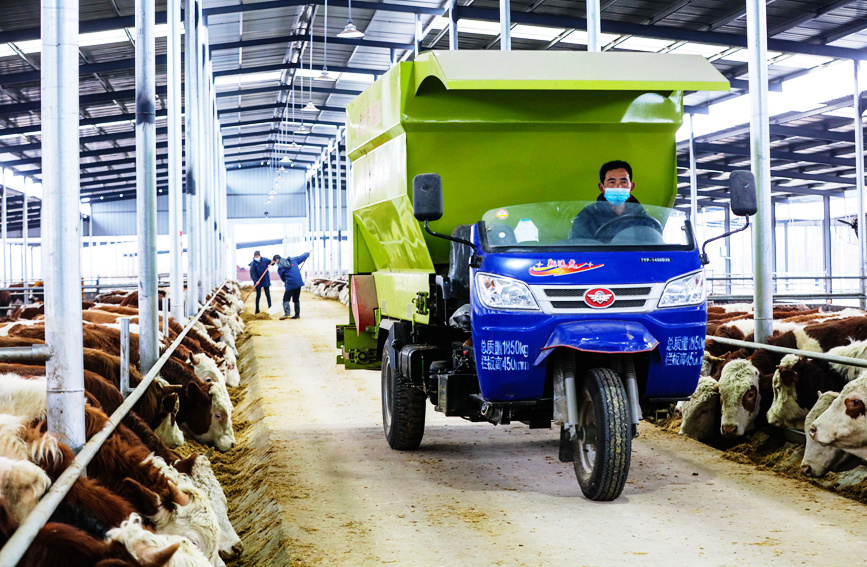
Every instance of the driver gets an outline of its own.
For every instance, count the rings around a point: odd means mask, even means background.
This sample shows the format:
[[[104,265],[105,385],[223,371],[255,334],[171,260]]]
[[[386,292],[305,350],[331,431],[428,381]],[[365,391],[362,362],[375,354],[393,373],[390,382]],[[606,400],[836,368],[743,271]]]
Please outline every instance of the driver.
[[[569,239],[593,239],[598,229],[607,223],[625,214],[630,215],[649,217],[637,199],[631,195],[635,185],[632,181],[632,169],[628,161],[616,160],[605,163],[600,170],[599,196],[596,203],[586,206],[573,220]]]

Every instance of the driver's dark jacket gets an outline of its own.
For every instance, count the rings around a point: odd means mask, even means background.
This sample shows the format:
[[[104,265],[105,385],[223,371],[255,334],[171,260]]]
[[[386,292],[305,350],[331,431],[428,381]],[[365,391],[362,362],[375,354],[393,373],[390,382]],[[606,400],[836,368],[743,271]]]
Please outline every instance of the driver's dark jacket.
[[[593,239],[597,230],[608,222],[619,217],[601,192],[597,198],[597,202],[587,206],[579,212],[573,221],[569,239]],[[625,203],[625,209],[623,215],[649,216],[636,198],[631,195]]]

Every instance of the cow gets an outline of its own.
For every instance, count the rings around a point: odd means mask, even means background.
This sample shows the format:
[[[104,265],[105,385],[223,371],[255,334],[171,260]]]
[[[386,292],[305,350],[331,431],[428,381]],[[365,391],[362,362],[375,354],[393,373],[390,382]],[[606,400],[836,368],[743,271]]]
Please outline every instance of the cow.
[[[867,458],[867,407],[867,372],[863,372],[859,377],[845,385],[838,396],[825,411],[816,419],[808,430],[808,434],[816,441],[823,445],[830,445],[848,452],[861,458]]]
[[[144,526],[141,517],[134,513],[129,519],[116,528],[109,530],[108,535],[109,539],[123,544],[128,552],[137,555],[141,558],[141,549],[153,555],[158,549],[176,548],[176,553],[167,567],[209,567],[211,564],[205,556],[188,538],[167,534],[155,534],[147,530]]]
[[[29,461],[0,456],[0,493],[9,506],[9,511],[15,521],[20,522],[27,517],[51,484],[51,480],[45,471]]]
[[[805,417],[818,400],[817,391],[838,391],[847,381],[831,369],[826,362],[790,354],[783,357],[774,374],[772,382],[773,392],[773,402],[767,413],[767,420],[771,425],[803,430]]]
[[[89,534],[75,527],[61,523],[51,522],[41,528],[33,541],[18,563],[18,567],[43,567],[49,565],[62,565],[66,567],[158,567],[185,564],[177,562],[171,562],[181,544],[173,543],[160,548],[143,545],[138,546],[138,558],[121,543],[113,540],[105,541],[93,537]],[[6,502],[0,499],[0,544],[5,544],[18,527],[18,523],[11,513]]]
[[[720,427],[720,395],[718,382],[712,378],[703,375],[699,381],[696,390],[681,407],[682,421],[679,433],[700,441],[705,441],[715,436]]]
[[[227,451],[233,447],[236,442],[231,420],[232,404],[224,387],[217,387],[215,383],[206,383],[196,377],[191,366],[175,359],[168,358],[160,374],[170,383],[183,386],[179,391],[180,403],[178,422],[187,435],[202,443],[212,445],[221,451]]]
[[[867,360],[867,339],[860,341],[854,341],[849,344],[831,349],[828,353],[834,355],[855,358],[863,360]],[[830,362],[830,368],[843,377],[848,382],[854,380],[863,372],[863,368],[845,364]]]
[[[805,326],[804,332],[818,344],[818,352],[828,352],[833,348],[847,345],[854,341],[860,341],[867,340],[867,317],[862,316],[843,319],[835,319],[812,325]]]
[[[758,370],[749,360],[741,359],[732,361],[724,367],[719,382],[719,389],[722,414],[720,428],[721,434],[726,437],[742,436],[746,432],[754,428],[762,409],[763,392],[765,401],[770,398],[770,387],[764,387]]]
[[[860,459],[849,453],[831,446],[820,445],[811,435],[806,435],[804,455],[801,462],[801,474],[808,477],[819,478],[823,476],[828,472],[846,470],[861,463]],[[819,392],[815,405],[811,408],[804,421],[804,426],[808,432],[817,418],[828,409],[834,400],[839,396],[839,392]]]

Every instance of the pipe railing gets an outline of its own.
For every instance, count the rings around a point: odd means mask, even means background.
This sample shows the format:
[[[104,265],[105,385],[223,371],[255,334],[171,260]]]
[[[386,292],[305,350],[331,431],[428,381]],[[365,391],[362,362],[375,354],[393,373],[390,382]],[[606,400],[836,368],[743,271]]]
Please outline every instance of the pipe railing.
[[[225,284],[224,281],[214,292],[211,297],[179,334],[175,340],[142,379],[140,383],[110,417],[102,430],[97,433],[86,443],[70,465],[57,479],[35,507],[17,529],[0,551],[0,566],[16,565],[26,552],[33,541],[73,485],[102,445],[146,391],[165,363],[192,327],[209,307]]]
[[[863,359],[833,355],[829,354],[777,346],[760,343],[706,335],[707,339],[723,344],[745,348],[760,349],[785,354],[793,354],[818,360],[863,368],[867,368],[867,360]]]

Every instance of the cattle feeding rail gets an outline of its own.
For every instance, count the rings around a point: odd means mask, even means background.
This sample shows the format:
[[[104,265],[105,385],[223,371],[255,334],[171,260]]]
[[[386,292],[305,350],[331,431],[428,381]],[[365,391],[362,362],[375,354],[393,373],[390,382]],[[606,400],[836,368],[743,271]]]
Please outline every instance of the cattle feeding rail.
[[[863,368],[867,369],[867,360],[855,358],[790,348],[722,337],[707,335],[706,338],[719,343],[743,348],[760,349],[785,354],[793,354],[808,358]]]
[[[103,444],[142,396],[155,378],[165,363],[195,324],[210,306],[227,282],[224,282],[214,290],[211,297],[192,318],[147,374],[144,375],[139,384],[108,419],[104,428],[87,441],[68,468],[60,475],[40,501],[20,525],[0,551],[0,567],[11,567],[17,564],[45,524],[89,463]],[[0,349],[0,357],[4,349]]]

